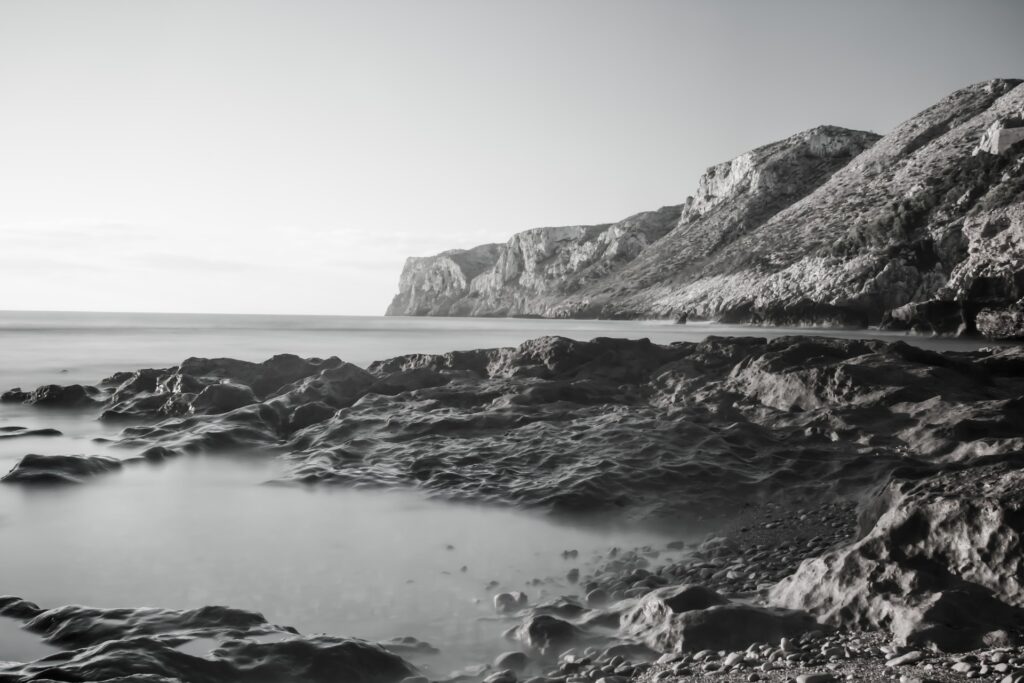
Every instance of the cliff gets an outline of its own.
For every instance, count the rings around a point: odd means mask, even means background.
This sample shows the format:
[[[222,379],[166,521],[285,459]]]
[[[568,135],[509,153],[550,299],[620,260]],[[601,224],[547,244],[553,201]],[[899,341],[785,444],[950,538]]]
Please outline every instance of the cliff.
[[[779,324],[828,323],[859,326],[871,324],[945,332],[974,331],[1004,337],[1024,334],[1020,303],[1024,293],[1024,143],[1024,88],[1019,80],[992,80],[961,89],[882,136],[825,125],[770,144],[708,169],[684,204],[637,215],[611,225],[535,229],[516,234],[504,245],[488,245],[468,266],[455,262],[451,253],[408,261],[389,314],[698,318]]]

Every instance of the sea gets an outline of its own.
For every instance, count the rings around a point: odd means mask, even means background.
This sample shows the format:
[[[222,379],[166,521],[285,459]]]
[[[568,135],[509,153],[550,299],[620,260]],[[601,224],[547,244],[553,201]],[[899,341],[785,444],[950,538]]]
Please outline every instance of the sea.
[[[124,470],[80,485],[55,488],[0,486],[0,595],[17,595],[47,608],[69,604],[187,608],[218,604],[262,612],[270,622],[297,627],[302,633],[325,633],[378,640],[408,635],[431,643],[441,651],[413,662],[439,677],[465,665],[486,662],[511,646],[500,637],[509,624],[497,618],[490,603],[494,590],[525,590],[532,600],[579,591],[564,578],[569,569],[591,567],[614,548],[650,547],[670,559],[667,542],[693,539],[684,519],[677,528],[567,524],[533,512],[440,502],[414,492],[268,486],[278,464],[267,454],[209,453]],[[49,384],[94,384],[116,371],[173,366],[188,356],[231,357],[258,362],[278,353],[340,358],[361,366],[397,355],[516,345],[537,336],[650,338],[653,342],[699,341],[710,335],[774,336],[804,334],[896,340],[938,350],[970,350],[986,342],[864,330],[758,328],[701,323],[532,319],[33,312],[0,312],[0,391]],[[27,453],[132,455],[93,439],[116,437],[121,427],[100,422],[96,410],[44,410],[18,404],[0,404],[0,426],[49,427],[62,431],[61,436],[0,439],[0,473]],[[54,650],[10,619],[0,618],[0,660],[29,661]]]

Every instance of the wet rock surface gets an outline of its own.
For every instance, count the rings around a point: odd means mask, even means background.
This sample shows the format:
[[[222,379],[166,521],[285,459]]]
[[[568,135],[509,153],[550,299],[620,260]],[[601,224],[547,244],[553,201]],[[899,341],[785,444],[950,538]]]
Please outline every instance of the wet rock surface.
[[[11,483],[43,485],[52,484],[78,484],[90,477],[120,469],[122,462],[115,458],[103,456],[68,455],[49,455],[29,454],[21,458],[9,472],[0,478],[0,482]]]
[[[260,614],[216,606],[183,611],[151,608],[109,609],[70,606],[47,610],[19,598],[0,596],[0,615],[22,620],[26,629],[40,635],[45,641],[67,649],[31,663],[0,663],[0,681],[176,681],[202,683],[245,681],[351,681],[355,683],[394,683],[416,673],[412,666],[382,646],[359,640],[322,635],[302,636],[293,629],[269,624]]]
[[[1023,667],[1024,595],[1020,589],[1024,433],[1019,425],[1024,396],[1024,355],[1017,346],[940,354],[899,343],[814,337],[720,338],[661,346],[642,340],[595,339],[589,343],[547,336],[510,348],[397,357],[359,368],[341,360],[278,356],[264,363],[192,358],[175,367],[120,373],[102,382],[92,400],[105,419],[127,420],[119,444],[139,451],[139,466],[194,451],[238,450],[276,454],[284,468],[277,484],[408,487],[446,498],[536,508],[581,519],[600,513],[664,524],[702,519],[711,534],[697,545],[683,540],[662,548],[613,549],[594,563],[566,549],[567,573],[537,582],[540,595],[491,585],[495,619],[506,622],[510,651],[497,660],[447,677],[428,674],[426,680],[569,682],[689,679],[825,681],[852,675],[933,679],[1012,676]],[[398,657],[430,648],[413,639],[396,639],[381,646],[327,636],[304,637],[241,610],[210,608],[189,611],[66,607],[47,611],[10,599],[0,609],[67,652],[0,671],[0,679],[110,680],[129,675],[185,680],[334,680],[326,672],[349,671],[344,680],[389,681],[421,676]],[[27,456],[12,472],[82,478],[105,470],[108,459]],[[196,654],[187,643],[212,638],[208,652]]]

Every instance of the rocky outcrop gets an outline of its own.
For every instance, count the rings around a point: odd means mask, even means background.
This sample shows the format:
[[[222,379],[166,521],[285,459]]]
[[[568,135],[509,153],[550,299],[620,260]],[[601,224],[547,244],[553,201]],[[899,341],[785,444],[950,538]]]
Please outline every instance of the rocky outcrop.
[[[415,673],[414,667],[381,646],[360,640],[323,635],[302,637],[294,628],[271,625],[260,614],[216,605],[190,610],[147,608],[103,609],[71,605],[49,610],[18,598],[0,597],[0,615],[24,621],[24,628],[42,636],[46,642],[66,649],[31,663],[0,662],[0,680],[16,682],[45,680],[76,681],[188,681],[196,683],[246,683],[254,681],[307,682],[395,683]]]
[[[399,287],[400,292],[388,308],[387,315],[457,315],[461,307],[460,301],[468,295],[470,282],[478,275],[494,266],[499,256],[500,244],[486,244],[467,250],[450,250],[432,257],[411,257],[407,260],[402,273]]]
[[[1020,219],[1024,198],[1024,145],[1018,140],[1024,106],[1024,87],[1019,80],[994,80],[963,88],[882,136],[831,127],[816,128],[757,149],[708,170],[686,203],[609,226],[540,229],[519,233],[502,246],[487,245],[494,262],[479,260],[477,271],[461,270],[455,286],[438,287],[439,279],[420,275],[432,259],[409,260],[389,315],[533,315],[557,317],[699,318],[774,324],[820,323],[859,326],[881,324],[924,331],[1003,334],[1007,325],[975,324],[982,308],[1000,312],[1000,321],[1016,315],[1022,294]],[[447,255],[437,256],[437,268],[445,271]]]
[[[956,651],[1016,643],[1024,633],[1024,592],[1020,579],[1024,565],[1024,476],[1019,455],[973,466],[949,468],[919,480],[897,480],[881,494],[873,509],[882,511],[863,538],[850,545],[805,562],[796,573],[773,588],[771,598],[776,605],[811,610],[833,625],[887,629],[903,644]]]
[[[666,207],[637,215],[613,224],[532,229],[515,235],[504,245],[485,245],[469,252],[445,252],[434,257],[410,258],[404,267],[400,282],[400,291],[388,309],[387,315],[480,315],[484,316],[541,315],[568,295],[612,273],[674,227],[681,213],[681,207]]]
[[[90,477],[120,469],[123,463],[115,458],[100,456],[68,455],[49,455],[29,454],[22,457],[7,474],[0,478],[0,482],[28,484],[73,484],[80,483]]]
[[[98,403],[92,398],[100,392],[94,387],[87,387],[80,385],[71,385],[63,386],[54,384],[39,387],[31,392],[26,392],[17,387],[7,391],[0,395],[0,401],[28,403],[33,405],[72,408],[94,406]]]
[[[763,607],[728,601],[713,591],[699,586],[678,586],[652,591],[639,600],[637,605],[623,614],[621,620],[623,631],[641,639],[654,650],[661,652],[695,652],[707,649],[722,650],[744,649],[752,643],[778,642],[782,638],[794,638],[811,631],[820,631],[821,627],[811,614],[800,611]]]
[[[366,370],[340,360],[279,357],[263,364],[192,358],[173,368],[127,374],[100,396],[106,415],[136,422],[123,431],[122,444],[162,454],[226,448],[266,448],[285,452],[281,480],[298,484],[412,486],[439,496],[540,508],[567,514],[607,512],[643,517],[699,511],[703,515],[728,512],[736,499],[755,501],[776,495],[841,494],[864,489],[913,457],[934,462],[966,460],[1024,449],[1016,415],[1024,389],[1024,357],[1016,347],[944,355],[901,343],[813,337],[757,338],[710,338],[700,343],[654,344],[649,341],[600,338],[587,342],[544,336],[510,348],[399,357],[374,363]],[[210,396],[226,390],[221,404]]]

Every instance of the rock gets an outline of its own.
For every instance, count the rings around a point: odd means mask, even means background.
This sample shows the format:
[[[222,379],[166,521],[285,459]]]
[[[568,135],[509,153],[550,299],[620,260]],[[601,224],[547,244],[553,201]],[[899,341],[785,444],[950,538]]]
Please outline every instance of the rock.
[[[516,673],[510,670],[496,672],[484,678],[482,683],[516,683],[517,679]]]
[[[349,406],[366,393],[377,381],[375,377],[366,371],[352,364],[339,362],[338,364],[312,375],[280,388],[276,396],[278,401],[294,407],[318,401],[336,409]]]
[[[35,405],[72,408],[94,406],[98,403],[93,399],[91,390],[81,385],[76,384],[67,386],[55,385],[45,385],[34,390],[24,402]]]
[[[1020,142],[1024,92],[1019,79],[998,79],[975,84],[954,92],[882,136],[823,125],[755,149],[708,169],[684,203],[640,214],[612,224],[539,228],[517,233],[504,243],[407,260],[388,315],[448,315],[700,319],[763,324],[833,324],[862,327],[882,323],[929,331],[974,332],[974,314],[982,308],[1006,309],[1022,299],[1020,220],[1007,216],[1022,209],[1019,180],[1024,170]],[[990,297],[972,284],[997,280],[1013,284]],[[994,327],[1020,329],[1011,319]],[[984,316],[979,331],[990,327]]]
[[[258,399],[252,389],[247,386],[228,382],[224,382],[207,386],[196,396],[191,405],[192,411],[197,414],[209,414],[214,415],[227,412],[256,403]]]
[[[834,674],[822,672],[817,673],[799,674],[796,678],[797,683],[831,683],[837,679]]]
[[[729,602],[714,592],[699,586],[681,586],[654,591],[640,600],[637,605],[623,614],[621,620],[622,631],[629,636],[639,638],[655,650],[663,652],[673,651],[694,652],[705,650],[740,650],[756,642],[772,642],[784,637],[794,637],[819,629],[819,624],[806,612],[757,607],[752,605]]]
[[[413,667],[397,656],[376,645],[357,640],[325,636],[303,636],[290,628],[271,625],[259,614],[223,607],[204,607],[192,610],[140,609],[104,609],[70,606],[47,610],[13,597],[0,598],[0,614],[25,621],[24,627],[65,650],[35,662],[8,665],[4,673],[16,680],[51,680],[146,681],[185,680],[195,683],[214,683],[252,681],[307,681],[311,683],[332,683],[339,680],[354,683],[391,683],[416,675]],[[213,638],[219,642],[215,659],[185,654],[175,645],[200,638]]]
[[[22,457],[19,461],[0,481],[7,483],[36,484],[73,484],[82,483],[86,478],[120,469],[122,465],[119,459],[102,456],[68,455],[47,455],[29,454]]]
[[[592,608],[603,607],[609,602],[609,596],[605,590],[598,588],[588,592],[585,598],[587,606]]]
[[[0,439],[4,439],[24,437],[55,436],[61,436],[63,433],[59,430],[52,428],[25,429],[17,426],[16,428],[6,428],[0,429]]]
[[[924,657],[924,652],[913,650],[888,660],[884,663],[888,667],[897,667],[920,662]]]
[[[810,610],[831,624],[888,629],[899,644],[951,651],[971,650],[985,646],[985,638],[997,631],[1017,632],[1024,624],[1024,591],[1017,577],[1024,566],[1024,523],[1017,512],[1024,504],[1024,480],[1018,456],[1006,456],[973,465],[953,466],[922,478],[898,479],[875,502],[877,513],[869,532],[855,542],[804,563],[796,573],[773,588],[770,597],[772,604]]]
[[[999,309],[984,308],[976,315],[976,325],[979,332],[990,339],[1019,341],[1024,340],[1024,310],[1018,307]]]
[[[15,402],[19,403],[24,402],[30,397],[30,393],[21,390],[19,386],[9,390],[0,395],[0,402]]]
[[[884,313],[880,326],[884,329],[910,330],[921,333],[944,334],[955,334],[963,330],[966,331],[972,323],[966,315],[961,302],[933,299],[928,301],[907,303]]]
[[[304,403],[296,407],[291,414],[288,421],[290,431],[296,431],[323,422],[331,417],[335,414],[336,409],[321,401],[314,401],[310,403]]]
[[[522,671],[529,665],[529,658],[526,653],[518,651],[512,651],[500,654],[494,661],[494,668],[501,670],[507,669],[518,672]]]
[[[543,654],[560,651],[570,646],[583,636],[583,632],[573,624],[553,616],[540,614],[527,617],[513,632],[513,637],[529,648]]]
[[[493,601],[494,609],[499,613],[507,613],[516,611],[527,606],[528,600],[526,594],[519,591],[500,593],[494,596]]]

